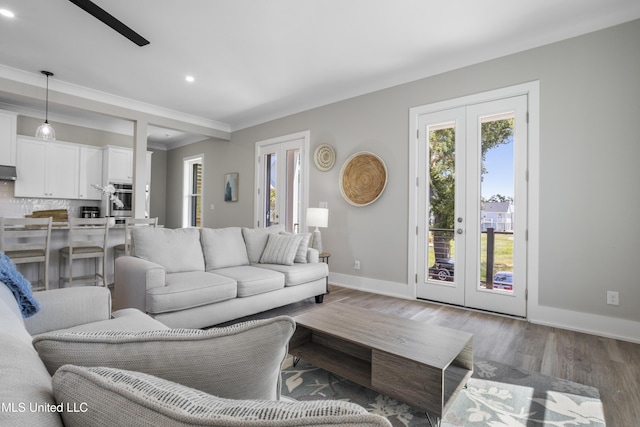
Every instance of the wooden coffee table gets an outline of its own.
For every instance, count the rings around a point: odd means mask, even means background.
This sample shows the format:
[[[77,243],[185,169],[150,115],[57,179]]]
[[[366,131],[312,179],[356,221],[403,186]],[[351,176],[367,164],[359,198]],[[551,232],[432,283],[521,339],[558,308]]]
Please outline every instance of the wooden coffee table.
[[[473,372],[473,351],[472,334],[339,303],[330,303],[295,317],[297,327],[289,345],[290,354],[359,384],[382,393],[441,418]]]

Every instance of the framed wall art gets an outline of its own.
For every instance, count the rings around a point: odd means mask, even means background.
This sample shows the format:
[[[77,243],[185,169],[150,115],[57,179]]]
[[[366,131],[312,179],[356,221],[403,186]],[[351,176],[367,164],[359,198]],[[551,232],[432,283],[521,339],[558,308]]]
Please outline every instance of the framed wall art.
[[[238,199],[238,178],[239,174],[237,173],[229,173],[225,174],[224,200],[224,201],[229,202],[236,202]]]

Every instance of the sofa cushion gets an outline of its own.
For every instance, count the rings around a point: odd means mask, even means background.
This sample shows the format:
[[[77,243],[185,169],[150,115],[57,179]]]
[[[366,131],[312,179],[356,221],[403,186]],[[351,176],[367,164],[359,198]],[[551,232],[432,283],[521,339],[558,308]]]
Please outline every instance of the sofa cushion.
[[[294,261],[301,239],[301,235],[270,234],[268,238],[267,244],[260,259],[260,263],[269,263],[289,265],[293,265]]]
[[[87,333],[47,333],[34,338],[33,343],[49,372],[53,374],[61,365],[100,366],[133,370],[153,375],[226,398],[275,399],[280,398],[280,368],[287,354],[288,343],[295,329],[295,323],[291,317],[279,316],[273,318],[240,323],[227,327],[204,330],[194,329],[175,329],[140,332],[110,331]]]
[[[261,268],[273,270],[284,274],[285,280],[285,287],[294,286],[310,282],[316,280],[326,278],[329,273],[327,263],[315,263],[299,264],[297,263],[291,266],[276,264],[260,264]]]
[[[237,283],[237,297],[246,297],[272,291],[285,287],[285,279],[284,275],[276,271],[249,266],[240,266],[238,267],[232,267],[216,270],[216,274],[222,275],[234,279]]]
[[[171,229],[147,227],[134,227],[131,232],[132,242],[137,257],[156,263],[164,267],[167,273],[171,273],[195,271],[205,271],[204,258],[200,241],[200,231],[194,228]]]
[[[249,261],[245,244],[240,227],[231,227],[218,229],[205,228],[201,229],[201,239],[202,247],[205,259],[205,265],[206,271],[222,268],[245,265],[249,265]]]
[[[64,329],[59,329],[55,331],[56,333],[69,332],[88,332],[111,331],[116,331],[139,332],[155,330],[169,329],[170,328],[137,309],[128,308],[112,312],[113,319],[92,322]]]
[[[0,340],[2,347],[0,361],[0,376],[1,380],[0,393],[0,426],[63,426],[59,413],[42,410],[35,410],[29,405],[36,404],[51,407],[55,406],[55,401],[52,390],[51,377],[32,345],[25,343],[10,334],[5,334],[6,325],[2,323],[2,330],[0,334]]]
[[[13,292],[1,281],[0,284],[0,426],[62,426],[62,420],[56,412],[34,411],[28,406],[33,403],[55,405],[51,384],[51,377],[31,343],[32,337],[25,328],[25,323]]]
[[[148,289],[146,295],[146,311],[155,314],[186,309],[209,304],[237,297],[237,286],[235,280],[212,273],[201,271],[193,271],[191,272],[175,273],[166,275],[166,286],[157,288]]]
[[[270,234],[283,232],[285,229],[284,225],[276,225],[261,229],[242,228],[242,233],[245,243],[248,256],[250,263],[254,264],[259,262],[268,240]]]
[[[45,292],[37,292],[36,296],[42,308],[38,314],[24,321],[26,329],[32,336],[49,331],[69,328],[82,324],[96,322],[110,319],[112,310],[111,293],[107,287],[87,286],[76,286],[78,287],[51,289]]]
[[[12,292],[4,283],[0,281],[0,325],[2,325],[2,332],[20,340],[26,344],[32,339],[25,328],[25,324],[18,304]]]
[[[363,408],[349,402],[335,401],[314,401],[306,402],[247,400],[230,400],[215,396],[143,373],[102,367],[89,368],[65,365],[53,377],[53,387],[57,401],[66,406],[85,404],[86,411],[65,411],[62,415],[66,426],[73,427],[95,426],[100,427],[140,425],[141,419],[148,426],[223,426],[270,427],[311,426],[360,426],[383,427],[391,425],[382,417],[370,414]]]

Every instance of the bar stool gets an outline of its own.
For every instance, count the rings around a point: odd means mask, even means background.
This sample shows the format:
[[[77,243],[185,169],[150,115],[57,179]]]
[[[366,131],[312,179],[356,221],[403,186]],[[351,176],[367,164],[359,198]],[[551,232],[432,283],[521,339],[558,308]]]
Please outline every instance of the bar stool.
[[[144,226],[156,228],[157,227],[158,217],[154,218],[125,218],[125,243],[114,246],[114,258],[118,256],[131,254],[131,232],[134,227],[144,227]]]
[[[106,277],[106,273],[108,226],[108,218],[69,218],[69,246],[64,247],[59,250],[59,286],[62,287],[65,282],[72,286],[76,283],[87,284],[102,282],[103,286],[107,286]],[[94,274],[75,277],[73,275],[73,268],[74,260],[85,259],[89,259],[94,257]],[[69,265],[68,270],[68,276],[64,276],[64,263],[68,260]],[[101,260],[102,266],[101,272],[99,272],[98,265]]]
[[[52,217],[42,218],[2,218],[0,220],[0,251],[4,252],[16,265],[28,263],[38,263],[38,278],[35,287],[32,283],[32,290],[47,290],[49,287],[49,250],[52,222]],[[44,269],[44,274],[40,274],[42,269]]]

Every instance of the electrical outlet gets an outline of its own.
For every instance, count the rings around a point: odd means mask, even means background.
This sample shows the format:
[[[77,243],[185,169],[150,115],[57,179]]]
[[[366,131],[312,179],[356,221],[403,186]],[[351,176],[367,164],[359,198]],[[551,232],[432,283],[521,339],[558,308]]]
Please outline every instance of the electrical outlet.
[[[355,260],[354,263],[354,269],[356,270],[360,270],[360,260]]]
[[[614,305],[618,306],[619,304],[619,293],[615,291],[607,291],[607,304],[610,305]]]

